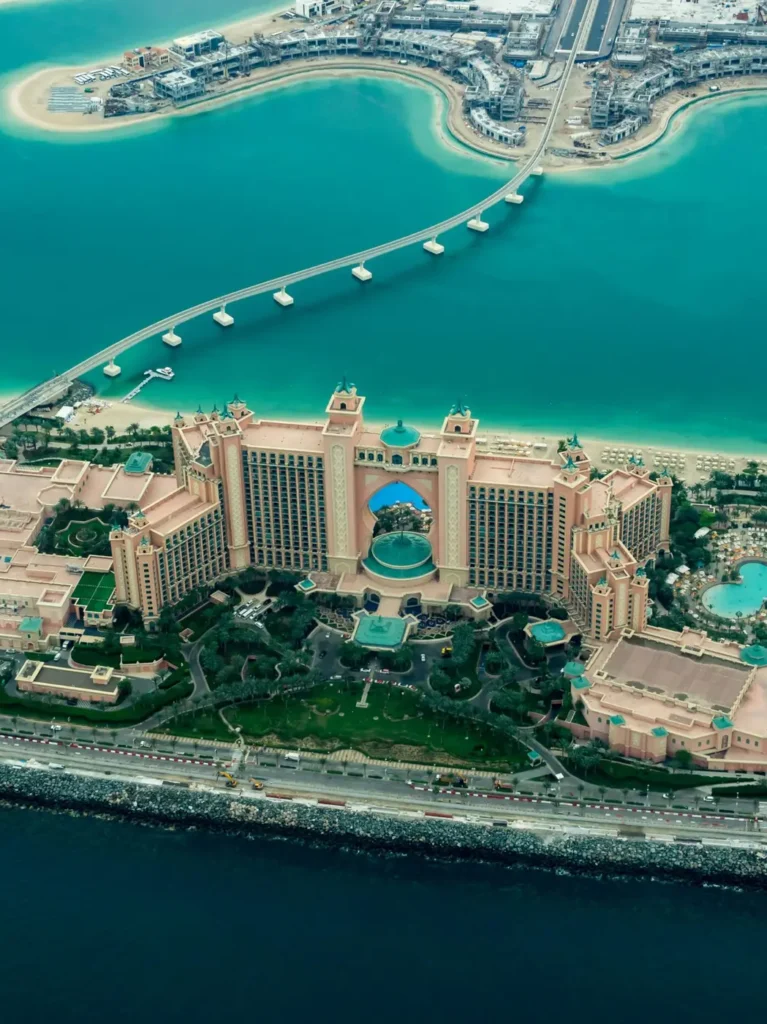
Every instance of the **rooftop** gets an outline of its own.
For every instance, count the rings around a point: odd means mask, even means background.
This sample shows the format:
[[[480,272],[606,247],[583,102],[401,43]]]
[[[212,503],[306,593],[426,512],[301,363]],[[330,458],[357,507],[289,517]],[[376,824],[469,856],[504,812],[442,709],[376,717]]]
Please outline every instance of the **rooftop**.
[[[114,673],[110,667],[97,666],[89,670],[68,668],[37,661],[26,661],[21,667],[16,677],[18,682],[26,682],[48,689],[53,693],[71,690],[88,691],[102,695],[116,696],[123,676]]]
[[[133,451],[124,466],[124,472],[128,474],[142,474],[149,470],[151,466],[153,457],[150,453],[139,451]]]
[[[552,487],[560,469],[549,461],[511,456],[507,457],[500,455],[485,455],[478,452],[469,483],[479,485],[486,484],[499,486],[545,489]]]
[[[377,648],[395,648],[401,645],[405,638],[408,627],[407,621],[400,617],[388,617],[376,615],[364,615],[359,618],[353,639],[362,646]]]
[[[531,624],[527,628],[535,640],[544,645],[558,643],[564,640],[566,636],[565,630],[559,622],[555,620],[546,620]]]
[[[631,638],[623,637],[616,645],[602,667],[609,677],[617,681],[635,685],[640,690],[645,690],[661,699],[666,696],[701,704],[713,710],[731,708],[747,681],[751,669],[737,662],[707,654],[684,653],[680,648],[637,636]]]

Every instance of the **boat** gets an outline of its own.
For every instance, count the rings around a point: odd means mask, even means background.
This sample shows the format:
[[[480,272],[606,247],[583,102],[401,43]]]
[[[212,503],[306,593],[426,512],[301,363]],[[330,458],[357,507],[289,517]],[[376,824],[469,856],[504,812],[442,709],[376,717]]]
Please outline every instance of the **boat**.
[[[161,368],[156,368],[155,373],[164,379],[171,380],[174,378],[175,374],[171,367],[163,367]]]

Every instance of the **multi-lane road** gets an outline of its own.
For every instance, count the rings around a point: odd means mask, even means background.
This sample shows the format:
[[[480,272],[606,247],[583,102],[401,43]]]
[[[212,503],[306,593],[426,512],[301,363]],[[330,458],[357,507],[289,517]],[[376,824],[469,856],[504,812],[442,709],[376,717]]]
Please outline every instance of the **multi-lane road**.
[[[767,846],[767,824],[742,801],[740,811],[704,808],[672,806],[658,794],[649,794],[643,807],[612,800],[609,793],[601,800],[584,799],[568,784],[533,786],[520,793],[496,792],[488,775],[469,776],[466,789],[434,784],[433,773],[350,763],[342,774],[327,774],[324,762],[312,757],[251,752],[233,755],[229,749],[219,760],[212,759],[212,751],[190,753],[141,747],[133,750],[1,734],[0,739],[0,763],[17,765],[18,770],[78,773],[152,785],[179,784],[202,790],[225,790],[225,780],[217,775],[222,767],[239,779],[236,794],[239,799],[292,799],[381,812],[511,825],[532,830],[553,829],[607,836],[640,832],[667,841],[677,838],[739,844],[745,841]],[[250,778],[262,780],[264,789],[254,791]]]

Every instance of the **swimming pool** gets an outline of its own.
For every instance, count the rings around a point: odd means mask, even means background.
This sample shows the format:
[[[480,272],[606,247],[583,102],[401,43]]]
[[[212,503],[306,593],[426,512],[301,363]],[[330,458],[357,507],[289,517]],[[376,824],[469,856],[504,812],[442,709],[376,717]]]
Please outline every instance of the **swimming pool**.
[[[767,596],[767,565],[760,562],[747,562],[738,567],[743,582],[719,584],[705,591],[702,597],[703,606],[720,617],[735,619],[739,611],[744,617],[758,612]]]

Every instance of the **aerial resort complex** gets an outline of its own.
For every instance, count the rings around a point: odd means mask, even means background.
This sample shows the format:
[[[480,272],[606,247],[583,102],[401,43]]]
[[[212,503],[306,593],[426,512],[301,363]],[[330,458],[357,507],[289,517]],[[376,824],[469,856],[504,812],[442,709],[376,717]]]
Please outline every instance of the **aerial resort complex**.
[[[483,633],[503,626],[498,610],[519,599],[536,612],[517,622],[519,651],[557,669],[572,712],[566,723],[576,737],[595,739],[628,757],[659,762],[686,750],[699,766],[744,771],[767,765],[767,648],[729,638],[711,639],[703,626],[668,629],[659,600],[674,533],[674,479],[665,467],[652,470],[633,449],[622,464],[599,470],[575,433],[557,444],[555,457],[481,435],[477,418],[462,400],[451,405],[437,430],[421,430],[401,420],[377,430],[365,424],[365,398],[345,378],[332,390],[322,421],[309,423],[261,418],[238,397],[213,411],[176,416],[170,428],[174,471],[155,473],[151,456],[136,450],[127,464],[109,468],[67,458],[54,468],[38,468],[11,460],[0,463],[0,599],[0,639],[5,648],[44,654],[66,641],[81,651],[111,624],[113,614],[138,615],[150,633],[167,615],[206,594],[226,604],[225,582],[252,572],[288,581],[295,600],[324,620],[354,647],[387,658],[406,644],[451,634],[452,622]],[[27,666],[16,678],[19,690],[77,695],[115,701],[121,677],[90,660],[44,671]],[[688,557],[704,559],[709,527],[699,527]],[[88,554],[95,527],[102,531],[101,547]],[[126,670],[126,653],[111,668]]]
[[[298,74],[387,72],[440,86],[451,105],[450,128],[457,137],[491,153],[507,153],[537,143],[551,114],[557,114],[545,152],[549,164],[604,161],[656,137],[675,108],[724,90],[759,85],[750,79],[767,71],[767,8],[755,1],[741,7],[715,0],[692,4],[679,0],[595,0],[571,5],[557,0],[478,0],[472,3],[449,0],[381,0],[379,4],[332,3],[296,1],[295,9],[257,22],[247,37],[230,39],[222,30],[210,29],[177,38],[165,46],[148,46],[126,51],[118,61],[98,67],[38,74],[19,90],[17,108],[40,123],[75,130],[98,119],[135,119],[197,108],[217,98],[239,95]],[[563,76],[564,63],[575,48],[575,68]],[[561,85],[564,100],[554,112],[554,97]]]
[[[492,826],[490,798],[533,803],[539,816],[582,816],[612,829],[620,795],[603,800],[609,786],[640,796],[631,812],[663,829],[759,831],[758,807],[713,825],[669,794],[699,786],[695,807],[747,777],[755,801],[767,772],[767,459],[681,450],[678,436],[662,435],[657,447],[556,435],[516,438],[480,430],[481,401],[492,419],[493,388],[481,382],[476,406],[436,382],[433,359],[410,384],[447,392],[437,419],[423,399],[403,401],[389,422],[373,423],[362,392],[346,377],[307,404],[317,415],[311,422],[277,417],[294,406],[246,402],[247,364],[233,398],[218,406],[201,387],[153,412],[140,399],[179,387],[178,366],[135,371],[128,350],[155,338],[181,358],[196,343],[190,322],[209,315],[221,344],[236,334],[234,305],[262,295],[275,318],[294,321],[302,283],[341,270],[356,294],[375,292],[380,258],[416,246],[418,260],[450,273],[455,230],[473,232],[475,255],[498,207],[515,219],[547,192],[522,186],[550,170],[607,164],[656,142],[679,110],[697,101],[767,85],[767,6],[706,0],[382,0],[372,3],[297,0],[294,8],[132,49],[95,67],[44,68],[9,87],[13,112],[52,132],[101,132],[201,111],[305,78],[394,75],[440,94],[445,102],[439,143],[461,143],[494,157],[492,193],[430,225],[409,223],[365,249],[250,284],[211,298],[191,291],[223,276],[183,274],[183,288],[167,290],[189,306],[87,351],[63,338],[59,351],[82,361],[24,390],[8,388],[0,403],[0,715],[33,726],[19,742],[70,744],[96,763],[103,755],[183,761],[192,775],[152,780],[194,790],[196,767],[213,777],[216,795],[239,786],[249,763],[246,814],[264,797],[288,801],[307,793],[263,792],[269,780],[249,771],[298,767],[307,752],[318,758],[312,800],[346,808],[348,779],[319,780],[329,756],[342,777],[350,760],[365,760],[358,791],[369,801],[411,801],[420,816],[453,817],[432,808],[460,797]],[[484,353],[505,414],[518,381],[530,378],[534,415],[583,416],[584,386],[543,395],[544,367],[506,373],[498,347]],[[305,377],[339,355],[307,332],[304,356],[293,339],[281,359],[306,360]],[[392,361],[363,322],[351,347]],[[617,423],[632,412],[619,393],[600,422]],[[201,120],[172,123],[196,147]],[[584,325],[569,328],[568,352],[582,351]],[[128,133],[131,145],[163,140],[160,131]],[[475,322],[461,334],[460,367],[476,358],[464,346]],[[330,124],[334,104],[314,88],[314,94]],[[558,279],[556,302],[569,311],[564,283]],[[122,397],[111,401],[123,372],[130,378]],[[688,821],[650,818],[683,809]],[[108,728],[112,746],[97,745],[97,730]],[[280,363],[280,383],[299,386]],[[696,408],[699,424],[719,406]],[[450,177],[449,198],[463,194]]]

